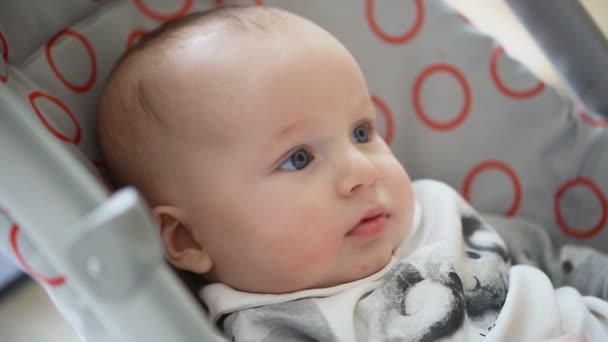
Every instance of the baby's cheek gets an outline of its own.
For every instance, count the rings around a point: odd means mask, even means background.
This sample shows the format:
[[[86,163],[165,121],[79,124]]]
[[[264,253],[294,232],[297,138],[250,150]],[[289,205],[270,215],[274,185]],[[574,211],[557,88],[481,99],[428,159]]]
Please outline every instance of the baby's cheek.
[[[312,286],[326,276],[327,270],[335,264],[344,239],[344,234],[343,217],[338,216],[331,198],[325,198],[323,191],[310,191],[312,186],[304,189],[300,196],[275,203],[273,211],[279,214],[274,216],[272,221],[267,223],[264,229],[265,247],[262,248],[268,267],[266,271],[294,286]]]
[[[319,241],[320,240],[315,241],[307,246],[303,245],[304,248],[301,249],[299,255],[292,261],[295,267],[303,269],[316,270],[324,269],[329,265],[333,263],[338,254],[340,249],[341,241],[333,237],[327,237],[327,239]]]
[[[407,173],[403,166],[392,156],[387,156],[387,158],[383,159],[382,166],[382,173],[384,176],[383,181],[386,183],[385,188],[391,192],[391,196],[394,200],[402,202],[406,201],[411,203],[412,199],[412,193],[411,182]]]
[[[341,245],[344,237],[333,232],[327,232],[327,230],[332,228],[320,226],[313,231],[309,229],[300,232],[294,231],[289,236],[285,236],[276,241],[277,254],[275,260],[276,267],[281,269],[281,272],[297,270],[300,276],[310,276],[314,277],[316,273],[321,272],[333,263],[339,253]]]

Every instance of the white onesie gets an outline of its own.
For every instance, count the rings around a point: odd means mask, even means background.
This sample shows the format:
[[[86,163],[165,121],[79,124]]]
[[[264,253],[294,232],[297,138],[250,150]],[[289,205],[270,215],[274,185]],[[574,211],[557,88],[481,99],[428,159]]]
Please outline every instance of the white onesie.
[[[586,336],[589,341],[608,341],[608,302],[594,297],[584,297],[579,292],[608,299],[608,258],[592,249],[566,246],[556,250],[543,229],[522,221],[493,217],[482,217],[469,206],[455,190],[440,182],[426,180],[413,182],[417,202],[414,229],[395,252],[391,261],[383,269],[367,278],[329,288],[306,290],[280,295],[243,293],[222,284],[211,284],[201,289],[201,296],[208,308],[211,320],[235,341],[480,341],[540,341],[568,333]],[[572,287],[553,288],[552,279],[556,286],[576,285],[578,290]]]

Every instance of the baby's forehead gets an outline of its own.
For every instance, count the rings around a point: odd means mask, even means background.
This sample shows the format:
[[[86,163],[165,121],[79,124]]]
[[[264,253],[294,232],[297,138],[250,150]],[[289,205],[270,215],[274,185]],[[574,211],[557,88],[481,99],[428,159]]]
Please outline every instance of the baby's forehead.
[[[248,129],[265,129],[287,119],[293,119],[286,116],[298,114],[286,110],[280,117],[269,116],[274,105],[297,103],[299,90],[296,84],[290,80],[290,74],[310,73],[308,62],[310,54],[323,55],[320,59],[339,44],[324,31],[303,19],[289,15],[267,30],[235,30],[221,25],[214,30],[193,28],[174,41],[154,46],[147,51],[148,68],[138,76],[146,79],[142,92],[150,107],[172,127],[194,134],[203,129],[225,134],[238,130],[245,123]]]
[[[235,43],[225,41],[218,45],[222,46],[221,51],[210,52],[198,51],[194,49],[181,51],[173,55],[161,66],[154,68],[154,72],[145,75],[146,81],[143,90],[152,107],[160,113],[184,119],[214,120],[212,122],[225,121],[229,125],[230,113],[239,116],[252,115],[248,109],[259,106],[269,99],[264,99],[272,89],[264,89],[268,86],[265,77],[272,73],[267,57],[272,55],[271,50],[262,54],[255,53],[245,45],[252,44],[256,41]],[[249,50],[248,58],[243,57]]]

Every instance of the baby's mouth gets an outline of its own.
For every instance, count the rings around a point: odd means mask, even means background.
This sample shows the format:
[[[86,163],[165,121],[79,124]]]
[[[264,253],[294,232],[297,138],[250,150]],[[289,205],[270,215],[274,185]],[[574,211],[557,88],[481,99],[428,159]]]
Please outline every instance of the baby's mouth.
[[[375,236],[383,232],[386,228],[388,221],[390,217],[390,213],[383,207],[375,207],[375,208],[367,212],[363,217],[351,230],[347,232],[346,236],[357,237],[370,237]]]

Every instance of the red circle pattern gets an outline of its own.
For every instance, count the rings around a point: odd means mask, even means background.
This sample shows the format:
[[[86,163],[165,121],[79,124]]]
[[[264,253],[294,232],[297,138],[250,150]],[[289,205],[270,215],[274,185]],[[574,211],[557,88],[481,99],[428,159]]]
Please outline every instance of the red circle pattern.
[[[9,49],[8,44],[2,32],[0,32],[0,42],[2,45],[3,50],[2,55],[2,57],[7,65],[8,63]],[[6,75],[0,75],[0,82],[5,83],[7,82],[8,78],[8,74],[4,74]],[[7,67],[7,71],[8,73],[8,69]]]
[[[41,282],[46,284],[52,287],[57,287],[65,284],[67,279],[63,276],[52,277],[48,277],[40,273],[32,268],[26,261],[21,252],[18,243],[19,227],[17,224],[13,224],[10,230],[10,240],[11,246],[16,257],[23,270]]]
[[[156,21],[162,22],[171,20],[179,17],[184,15],[189,11],[193,4],[193,0],[185,0],[184,5],[180,9],[173,13],[169,13],[167,14],[163,13],[159,13],[151,9],[141,0],[133,0],[136,6],[143,14],[152,19]]]
[[[147,30],[143,29],[135,29],[129,34],[126,45],[126,48],[129,49],[142,37],[147,33]]]
[[[473,25],[469,19],[460,12],[456,11],[457,16],[463,21],[468,24],[472,26]]]
[[[448,64],[433,64],[425,69],[416,79],[413,89],[413,100],[415,112],[422,122],[434,130],[443,131],[451,130],[461,125],[468,115],[471,108],[472,98],[471,89],[464,75],[456,68]],[[428,77],[437,72],[446,72],[454,76],[461,86],[464,93],[464,101],[463,106],[459,114],[452,120],[445,122],[438,122],[429,118],[424,111],[421,101],[422,86]]]
[[[66,105],[62,102],[56,98],[52,96],[39,91],[35,91],[30,94],[29,97],[30,102],[37,115],[47,129],[54,135],[58,138],[63,141],[70,142],[74,144],[78,144],[81,139],[81,129],[80,125],[75,117]],[[41,97],[45,98],[51,101],[61,108],[66,113],[73,123],[75,127],[76,132],[73,138],[68,137],[53,127],[46,119],[36,104],[36,99]]]
[[[492,55],[491,54],[490,71],[491,77],[498,89],[504,94],[512,98],[517,99],[525,99],[533,97],[541,93],[545,86],[543,82],[539,81],[538,85],[531,89],[519,90],[512,89],[506,86],[502,81],[499,74],[498,69],[498,60],[504,53],[503,47],[499,46],[494,49]]]
[[[567,235],[574,238],[581,239],[591,238],[600,232],[605,225],[608,218],[608,203],[600,188],[590,179],[585,177],[579,177],[570,180],[560,187],[556,194],[555,193],[554,207],[555,216],[558,224],[563,232]],[[597,197],[599,199],[602,209],[602,214],[600,219],[596,225],[590,229],[583,231],[574,229],[567,224],[561,213],[560,202],[563,195],[571,188],[578,185],[588,187]]]
[[[375,35],[387,43],[395,45],[403,44],[413,39],[419,32],[423,26],[425,15],[425,10],[423,0],[414,0],[416,8],[416,18],[410,29],[401,35],[390,35],[383,31],[378,24],[375,18],[375,0],[366,0],[366,7],[365,11],[368,24]]]
[[[608,127],[608,119],[597,118],[591,117],[588,113],[584,112],[582,112],[579,114],[583,120],[584,121],[588,124],[595,127]]]
[[[504,172],[511,180],[514,190],[514,199],[512,204],[508,211],[504,214],[507,216],[514,216],[520,205],[522,197],[522,189],[521,184],[516,174],[513,169],[503,162],[495,160],[490,160],[488,161],[484,161],[473,168],[466,177],[463,186],[463,197],[471,204],[471,188],[474,178],[483,171],[490,169],[495,169]]]
[[[53,71],[63,84],[75,92],[80,93],[88,91],[92,87],[95,82],[97,71],[97,65],[95,53],[89,41],[80,33],[72,29],[67,28],[59,32],[48,41],[45,47],[45,52],[47,60]],[[91,70],[88,78],[84,84],[80,85],[74,84],[67,80],[59,71],[52,58],[51,49],[58,39],[64,35],[71,36],[75,38],[81,42],[85,48],[90,58],[91,66]]]
[[[385,124],[385,128],[386,130],[384,138],[385,142],[389,145],[391,144],[393,139],[394,133],[394,125],[393,116],[391,111],[387,104],[378,97],[372,94],[371,99],[375,106],[377,106],[383,116]]]

